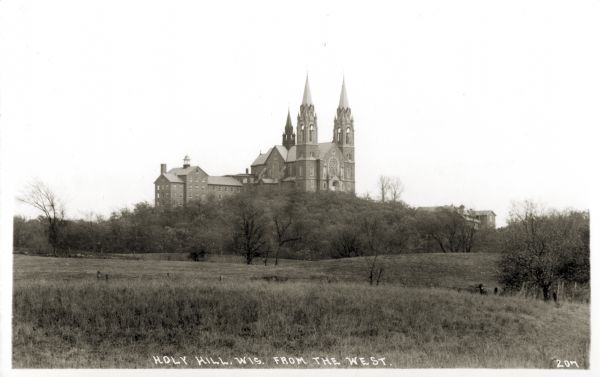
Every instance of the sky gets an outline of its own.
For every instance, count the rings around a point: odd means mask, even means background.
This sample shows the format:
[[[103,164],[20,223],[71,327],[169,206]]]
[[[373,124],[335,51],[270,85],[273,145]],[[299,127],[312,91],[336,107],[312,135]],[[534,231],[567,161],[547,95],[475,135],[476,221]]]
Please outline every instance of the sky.
[[[171,167],[180,166],[185,154],[212,176],[245,172],[257,155],[280,141],[289,108],[295,126],[307,73],[318,118],[319,142],[330,141],[343,77],[355,121],[356,192],[376,198],[379,175],[398,177],[406,187],[402,199],[412,206],[458,205],[495,211],[502,226],[513,201],[531,199],[552,208],[590,208],[600,98],[598,1],[513,1],[493,2],[471,1],[340,2],[332,1],[274,2],[118,1],[53,1],[1,2],[0,142],[3,195],[13,198],[34,178],[44,181],[64,200],[68,217],[81,217],[91,212],[104,215],[141,201],[153,202],[154,186],[162,162]],[[18,215],[35,216],[36,211],[12,199],[5,206]]]

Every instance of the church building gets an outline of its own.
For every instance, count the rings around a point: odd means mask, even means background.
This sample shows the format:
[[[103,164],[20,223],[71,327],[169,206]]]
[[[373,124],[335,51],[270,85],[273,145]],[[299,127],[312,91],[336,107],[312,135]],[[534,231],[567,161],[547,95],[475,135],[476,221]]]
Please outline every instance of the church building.
[[[331,142],[319,142],[319,129],[317,115],[311,95],[309,82],[307,76],[301,105],[297,117],[295,134],[289,110],[282,138],[282,144],[274,146],[257,157],[251,165],[251,173],[255,178],[255,185],[271,185],[292,186],[305,191],[337,191],[355,193],[355,171],[354,122],[347,95],[344,80],[342,85],[339,103],[333,123]]]
[[[337,191],[355,194],[355,171],[354,122],[346,91],[345,80],[342,84],[339,103],[333,123],[331,141],[319,143],[319,131],[317,115],[313,101],[307,75],[302,101],[297,117],[295,133],[289,110],[282,137],[282,145],[275,145],[264,153],[260,153],[251,165],[249,173],[246,168],[246,173],[223,176],[209,176],[200,166],[191,166],[189,157],[185,156],[183,167],[167,171],[166,164],[161,164],[160,175],[155,181],[155,205],[161,207],[184,206],[190,201],[205,199],[209,194],[219,198],[237,193],[248,187],[256,187],[260,189],[273,189],[288,187],[310,192],[325,191]]]

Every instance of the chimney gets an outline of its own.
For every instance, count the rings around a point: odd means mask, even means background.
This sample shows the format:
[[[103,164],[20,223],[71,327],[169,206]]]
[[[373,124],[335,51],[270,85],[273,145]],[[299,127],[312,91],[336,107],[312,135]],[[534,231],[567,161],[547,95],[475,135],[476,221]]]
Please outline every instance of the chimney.
[[[248,168],[245,169],[246,173],[247,175],[248,173]]]
[[[165,165],[164,163],[160,165],[161,174],[167,173],[166,172],[167,168],[166,167],[166,163]]]

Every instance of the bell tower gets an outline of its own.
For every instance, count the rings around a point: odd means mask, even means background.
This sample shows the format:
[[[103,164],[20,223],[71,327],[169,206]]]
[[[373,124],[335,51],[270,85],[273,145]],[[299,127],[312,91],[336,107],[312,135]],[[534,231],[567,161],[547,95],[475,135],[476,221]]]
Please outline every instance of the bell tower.
[[[284,132],[282,135],[282,145],[288,150],[293,146],[295,145],[296,140],[296,136],[294,133],[289,110],[288,108],[288,112],[287,119],[285,127]]]
[[[355,191],[355,167],[354,144],[354,135],[353,116],[350,108],[344,78],[342,85],[339,103],[334,121],[334,128],[333,141],[341,150],[344,158],[342,178],[344,191],[354,193]]]
[[[309,83],[307,74],[303,97],[299,113],[297,119],[297,128],[296,133],[297,137],[296,160],[296,183],[299,188],[305,191],[317,191],[318,169],[317,162],[319,157],[317,115],[316,115],[314,105],[312,101]]]

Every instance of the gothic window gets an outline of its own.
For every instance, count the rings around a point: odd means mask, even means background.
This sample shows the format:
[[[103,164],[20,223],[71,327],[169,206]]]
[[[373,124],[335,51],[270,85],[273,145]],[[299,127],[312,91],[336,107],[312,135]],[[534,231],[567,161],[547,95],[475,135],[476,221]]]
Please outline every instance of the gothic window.
[[[314,128],[312,124],[311,124],[309,128],[309,142],[313,142],[313,138]]]
[[[303,123],[301,126],[301,133],[297,136],[299,136],[299,142],[302,143],[304,138],[304,131],[305,129]]]
[[[314,167],[311,167],[310,170],[310,176],[313,177],[314,175]]]
[[[341,142],[341,128],[338,127],[337,130],[337,142]]]
[[[350,144],[350,128],[347,128],[346,131],[346,144]]]
[[[338,166],[338,162],[336,158],[331,158],[329,161],[329,172],[330,176],[334,176],[337,175]]]

